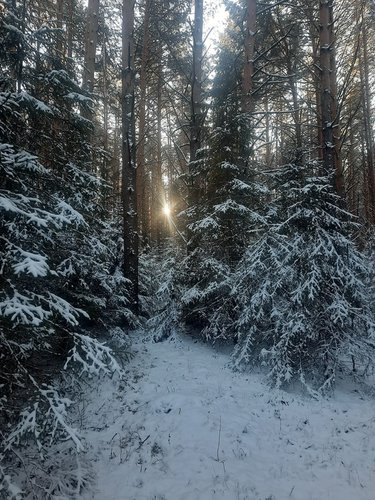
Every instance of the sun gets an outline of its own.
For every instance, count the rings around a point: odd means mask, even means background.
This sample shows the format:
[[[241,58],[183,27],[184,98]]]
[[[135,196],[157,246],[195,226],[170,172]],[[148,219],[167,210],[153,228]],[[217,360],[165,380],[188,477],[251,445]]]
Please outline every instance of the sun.
[[[170,217],[171,213],[171,209],[170,207],[166,202],[163,207],[163,212],[166,217]]]

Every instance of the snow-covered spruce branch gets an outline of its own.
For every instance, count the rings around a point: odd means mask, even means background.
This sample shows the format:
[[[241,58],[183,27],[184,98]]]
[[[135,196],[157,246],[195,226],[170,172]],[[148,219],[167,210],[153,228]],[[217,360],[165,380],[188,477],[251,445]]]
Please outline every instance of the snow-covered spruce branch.
[[[14,445],[18,446],[26,435],[30,435],[34,438],[39,450],[42,451],[43,443],[48,437],[49,446],[57,440],[71,440],[78,452],[84,449],[83,444],[77,430],[70,425],[68,421],[68,409],[72,403],[71,399],[61,397],[56,389],[52,386],[40,386],[30,374],[27,376],[37,390],[36,401],[22,411],[20,415],[20,419],[18,423],[7,437],[5,444],[5,451],[9,451]]]
[[[102,374],[111,375],[116,373],[121,376],[123,375],[123,371],[116,360],[110,347],[86,335],[75,333],[70,333],[74,340],[74,345],[69,354],[64,366],[64,370],[72,363],[76,363],[80,368],[80,375],[85,373],[90,376],[98,376]]]
[[[76,430],[68,423],[67,414],[67,409],[73,402],[67,398],[61,397],[53,386],[40,385],[30,373],[27,369],[18,359],[11,344],[2,336],[2,341],[13,356],[13,360],[17,365],[20,372],[24,374],[36,391],[36,396],[33,403],[21,412],[21,417],[18,423],[9,434],[4,441],[4,451],[9,451],[14,445],[18,445],[26,435],[33,435],[40,450],[42,446],[42,439],[49,435],[50,443],[58,437],[64,440],[72,440],[78,452],[83,450],[83,444]]]
[[[6,346],[19,370],[34,388],[36,394],[32,402],[21,412],[19,421],[6,438],[4,444],[4,451],[9,451],[13,446],[17,446],[27,434],[32,436],[37,444],[39,450],[41,451],[44,440],[48,437],[50,444],[57,440],[71,440],[78,452],[84,448],[78,433],[68,422],[68,409],[73,402],[69,399],[61,396],[53,386],[44,384],[40,385],[18,358],[11,343],[3,335],[0,340]],[[80,375],[85,373],[91,376],[98,376],[103,373],[108,376],[116,373],[122,377],[123,371],[116,360],[111,349],[104,344],[85,335],[65,331],[74,338],[74,345],[70,352],[64,367],[65,369],[72,363],[77,363],[81,368]]]
[[[88,314],[80,308],[76,308],[60,297],[50,292],[45,296],[28,291],[21,293],[13,287],[13,296],[6,296],[0,303],[0,314],[5,317],[7,316],[16,324],[21,324],[39,326],[54,313],[58,314],[68,323],[75,327],[78,323],[78,317],[81,316],[88,318]],[[48,305],[44,308],[42,304]]]
[[[3,496],[3,498],[7,498],[10,500],[20,500],[22,497],[22,490],[12,481],[12,477],[8,474],[7,474],[5,470],[1,465],[2,459],[3,461],[3,457],[0,453],[0,496]]]

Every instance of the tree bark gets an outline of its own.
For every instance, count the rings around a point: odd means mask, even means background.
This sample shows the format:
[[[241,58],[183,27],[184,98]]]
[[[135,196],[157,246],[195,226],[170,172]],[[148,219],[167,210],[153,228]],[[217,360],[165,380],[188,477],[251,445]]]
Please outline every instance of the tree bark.
[[[241,86],[241,117],[239,143],[238,145],[240,158],[243,165],[243,172],[245,173],[248,163],[250,151],[249,145],[250,139],[250,124],[251,114],[254,110],[253,87],[254,63],[255,40],[256,22],[256,0],[247,0],[246,9],[246,23],[244,43],[244,63]]]
[[[146,195],[147,188],[146,183],[145,160],[146,117],[146,100],[147,78],[147,69],[149,61],[149,50],[150,38],[149,33],[151,0],[146,0],[145,5],[142,52],[141,55],[141,62],[139,86],[140,90],[139,111],[138,143],[137,154],[137,208],[140,234],[142,235],[142,239],[148,239],[150,230],[148,220],[148,200]]]
[[[241,107],[242,113],[247,114],[251,113],[253,110],[253,99],[252,95],[253,87],[254,63],[255,40],[256,24],[256,0],[247,0],[246,13],[246,30],[244,44],[244,64],[242,80]]]
[[[367,210],[369,221],[374,224],[375,220],[375,183],[374,160],[374,141],[372,125],[371,106],[371,97],[369,76],[368,37],[366,22],[362,13],[361,46],[359,63],[362,95],[362,104],[364,120],[364,127],[366,147],[366,161],[368,184],[368,205]]]
[[[68,12],[67,35],[67,49],[68,67],[70,71],[72,71],[73,65],[73,38],[74,28],[75,4],[75,0],[68,0],[68,7],[67,5]]]
[[[157,215],[156,222],[156,242],[159,247],[161,242],[162,218],[162,208],[163,200],[165,203],[165,193],[163,192],[162,177],[162,70],[160,66],[159,70],[158,81],[157,117],[157,159],[155,173],[156,201],[156,205],[155,207]],[[171,182],[171,175],[169,178],[169,182]]]
[[[132,311],[136,314],[138,313],[138,262],[137,203],[136,169],[135,124],[134,104],[135,86],[134,55],[134,0],[123,0],[122,43],[122,186],[124,254],[123,271],[124,277],[129,280],[129,304]]]
[[[333,9],[333,0],[320,0],[320,84],[321,96],[319,105],[320,109],[322,132],[322,142],[321,146],[322,150],[323,166],[324,174],[329,175],[334,174],[335,187],[338,194],[343,197],[345,196],[345,187],[341,160],[340,143],[340,133],[337,100],[337,93],[336,70],[334,46]]]
[[[109,159],[108,155],[109,151],[109,136],[108,132],[109,126],[109,104],[108,81],[107,53],[107,40],[105,35],[103,42],[102,50],[103,64],[103,90],[102,88],[103,94],[103,148],[105,152],[102,159],[101,170],[100,174],[103,180],[107,182],[109,178]],[[108,209],[108,200],[106,197],[106,190],[105,186],[102,190],[102,195],[103,205]]]
[[[65,58],[65,48],[64,46],[65,42],[63,30],[64,18],[64,4],[63,0],[57,0],[56,10],[57,22],[57,27],[61,30],[58,34],[57,42],[56,47],[56,63],[57,69],[61,69],[63,67],[63,63]]]
[[[95,59],[97,42],[99,11],[100,0],[88,0],[86,32],[85,37],[85,49],[83,73],[82,79],[83,81],[83,88],[93,94],[95,78]],[[92,119],[91,112],[88,112],[88,119]]]
[[[194,163],[197,159],[197,151],[201,148],[203,119],[202,118],[202,69],[203,47],[203,0],[195,0],[194,26],[193,37],[193,62],[191,88],[191,112],[190,135],[190,165],[191,183],[189,199],[192,205],[197,201],[197,195],[198,187],[194,179],[196,171]]]

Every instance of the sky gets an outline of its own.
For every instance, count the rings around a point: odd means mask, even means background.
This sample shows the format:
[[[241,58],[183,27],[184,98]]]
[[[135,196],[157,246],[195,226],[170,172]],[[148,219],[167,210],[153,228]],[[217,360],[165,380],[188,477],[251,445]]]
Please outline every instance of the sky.
[[[211,0],[205,3],[204,24],[204,35],[206,38],[206,48],[210,54],[213,54],[217,45],[217,41],[220,34],[224,31],[228,14],[226,10],[222,1],[218,0]]]

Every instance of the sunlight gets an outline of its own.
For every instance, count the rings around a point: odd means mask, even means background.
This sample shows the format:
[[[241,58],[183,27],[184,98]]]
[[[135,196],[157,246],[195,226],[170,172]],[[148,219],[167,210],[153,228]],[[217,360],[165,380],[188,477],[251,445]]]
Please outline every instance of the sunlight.
[[[171,209],[170,207],[166,202],[163,207],[163,212],[166,217],[170,217],[171,213]]]

